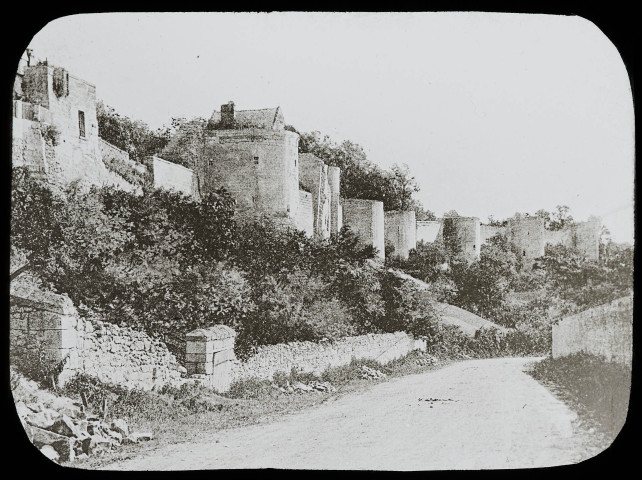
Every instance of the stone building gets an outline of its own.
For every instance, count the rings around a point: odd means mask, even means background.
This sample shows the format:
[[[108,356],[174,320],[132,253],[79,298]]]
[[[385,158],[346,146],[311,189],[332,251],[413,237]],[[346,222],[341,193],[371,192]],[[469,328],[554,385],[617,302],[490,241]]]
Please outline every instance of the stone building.
[[[233,101],[221,106],[221,111],[214,111],[210,119],[205,140],[208,153],[198,160],[197,170],[201,194],[224,186],[235,199],[240,210],[250,210],[264,213],[285,220],[294,226],[310,233],[310,222],[314,226],[314,203],[309,192],[299,192],[299,175],[298,134],[284,129],[283,113],[279,107],[259,110],[236,110]]]
[[[379,259],[385,259],[385,239],[384,216],[383,203],[380,201],[357,199],[343,199],[343,224],[349,227],[360,239],[361,246],[373,246],[377,249]]]
[[[393,255],[403,259],[407,259],[409,255],[410,250],[416,249],[417,243],[417,225],[414,211],[390,211],[385,213],[385,240],[386,244],[390,244],[394,249]]]
[[[521,216],[517,216],[509,219],[507,230],[508,239],[517,247],[523,266],[528,268],[532,265],[534,260],[544,255],[544,222],[540,217]]]

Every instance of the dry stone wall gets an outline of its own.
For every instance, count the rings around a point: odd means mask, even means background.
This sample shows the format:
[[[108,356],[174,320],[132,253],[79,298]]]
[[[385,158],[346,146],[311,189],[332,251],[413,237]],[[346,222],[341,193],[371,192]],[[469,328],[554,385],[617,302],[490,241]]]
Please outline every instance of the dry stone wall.
[[[563,319],[557,324],[552,327],[552,352],[553,358],[558,358],[581,352],[605,357],[607,361],[612,361],[632,366],[633,316],[633,297],[624,297],[610,303],[589,309]]]
[[[417,349],[425,350],[426,346],[425,341],[419,340],[404,332],[382,334],[373,334],[344,338],[338,340],[318,343],[306,342],[296,342],[260,347],[257,353],[244,362],[237,361],[233,363],[230,374],[232,382],[250,378],[271,379],[276,372],[283,372],[289,374],[292,368],[305,372],[320,374],[329,367],[336,367],[349,364],[354,359],[371,359],[386,363],[403,356]]]
[[[27,292],[12,294],[10,300],[10,342],[12,358],[17,362],[31,351],[42,352],[49,363],[55,365],[64,361],[64,368],[59,378],[60,383],[64,383],[77,372],[83,372],[97,377],[102,380],[127,386],[148,389],[168,383],[179,383],[182,373],[186,371],[176,360],[163,343],[142,332],[93,319],[89,320],[81,318],[67,296],[31,289]]]

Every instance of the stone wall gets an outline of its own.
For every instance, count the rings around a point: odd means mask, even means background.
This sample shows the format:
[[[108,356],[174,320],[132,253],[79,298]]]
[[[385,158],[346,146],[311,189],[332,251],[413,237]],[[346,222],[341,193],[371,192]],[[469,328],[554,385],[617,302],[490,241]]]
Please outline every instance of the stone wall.
[[[331,191],[328,180],[328,168],[321,159],[312,154],[306,153],[299,155],[299,184],[312,194],[314,218],[314,234],[319,237],[324,238],[329,238],[331,231]]]
[[[297,214],[299,195],[298,137],[295,132],[258,129],[245,129],[243,130],[212,130],[207,141],[205,157],[199,160],[199,172],[203,180],[201,186],[205,193],[224,185],[236,200],[241,208],[251,208],[264,213],[286,216],[294,220]]]
[[[162,342],[151,338],[145,333],[103,322],[81,318],[67,296],[44,292],[32,288],[27,291],[14,291],[10,298],[10,343],[12,362],[18,362],[29,352],[42,352],[47,362],[52,365],[65,361],[59,381],[62,385],[77,372],[83,372],[97,377],[102,380],[127,386],[150,389],[156,385],[178,382],[185,369],[179,365],[174,357]]]
[[[414,211],[390,211],[385,213],[385,242],[390,244],[394,247],[394,251],[393,255],[403,259],[407,259],[409,255],[409,250],[416,249],[417,243],[417,228]]]
[[[563,319],[557,324],[552,327],[552,352],[553,358],[559,358],[575,353],[582,352],[604,357],[608,361],[620,362],[631,367],[632,364],[633,318],[633,297],[624,297],[607,304],[595,307]]]
[[[481,244],[487,243],[489,239],[499,233],[500,234],[506,235],[508,231],[508,227],[504,226],[495,226],[480,224],[480,238]]]
[[[314,205],[312,193],[300,190],[299,195],[298,209],[295,221],[296,228],[305,232],[306,236],[312,236],[314,233]]]
[[[416,221],[416,227],[417,231],[416,234],[417,242],[421,241],[425,243],[432,243],[441,239],[442,235],[442,221]]]
[[[328,166],[328,183],[331,197],[330,206],[330,233],[335,234],[339,232],[343,225],[342,207],[340,197],[340,175],[341,171],[339,167],[332,166]]]
[[[349,364],[354,359],[370,359],[385,363],[401,357],[416,349],[426,350],[425,342],[414,338],[410,335],[403,332],[382,334],[372,334],[345,338],[330,342],[313,343],[309,342],[296,342],[260,347],[257,353],[244,362],[237,361],[233,363],[230,374],[232,382],[250,378],[271,379],[276,372],[282,372],[289,374],[292,368],[306,372],[320,374],[329,367],[336,367]]]
[[[575,225],[574,232],[574,238],[575,248],[589,260],[599,260],[599,245],[601,226],[601,219],[597,217],[590,217],[588,221],[584,222],[579,222]]]
[[[479,258],[481,246],[480,222],[477,217],[448,217],[443,219],[443,222],[452,225],[452,233],[458,236],[463,253],[467,260],[471,262]]]
[[[509,240],[517,246],[523,265],[527,268],[532,266],[533,260],[544,255],[545,242],[544,239],[544,221],[538,217],[521,217],[509,219],[508,228],[508,234]]]
[[[195,173],[190,169],[178,164],[170,162],[156,156],[153,156],[145,160],[147,161],[153,174],[153,182],[154,188],[162,188],[182,193],[193,198],[198,196],[198,192],[195,189]]]
[[[362,245],[372,245],[378,249],[378,257],[382,259],[385,258],[385,236],[383,202],[378,201],[358,199],[344,199],[343,204],[343,223],[351,229],[359,238]]]

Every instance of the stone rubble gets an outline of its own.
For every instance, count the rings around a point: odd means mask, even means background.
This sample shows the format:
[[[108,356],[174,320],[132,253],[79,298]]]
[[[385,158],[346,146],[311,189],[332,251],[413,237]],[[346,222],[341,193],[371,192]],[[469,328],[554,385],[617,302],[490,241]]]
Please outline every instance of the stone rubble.
[[[19,383],[25,400],[19,399],[15,402],[16,411],[29,440],[48,458],[56,462],[71,462],[78,458],[83,458],[110,450],[121,445],[137,443],[153,439],[153,434],[146,432],[131,432],[125,420],[117,418],[108,423],[85,409],[82,404],[66,397],[60,397],[48,392],[39,390],[35,382],[22,378]]]
[[[373,369],[365,365],[362,365],[361,368],[362,371],[361,378],[368,379],[372,379],[383,378],[387,377],[387,375],[379,370]]]
[[[285,387],[279,386],[275,384],[272,384],[273,387],[283,393],[287,393],[289,394],[297,392],[301,392],[305,393],[309,392],[313,392],[317,393],[322,392],[329,392],[333,393],[336,392],[336,388],[328,382],[312,381],[306,384],[300,382],[296,382],[292,385],[288,380]]]

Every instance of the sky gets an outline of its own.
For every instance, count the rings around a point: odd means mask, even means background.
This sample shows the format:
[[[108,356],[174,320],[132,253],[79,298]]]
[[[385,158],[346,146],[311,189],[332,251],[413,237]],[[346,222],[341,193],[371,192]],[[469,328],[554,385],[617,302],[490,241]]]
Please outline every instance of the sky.
[[[407,164],[422,190],[415,196],[438,216],[453,209],[463,216],[506,218],[517,212],[553,211],[557,205],[568,205],[575,220],[586,220],[589,215],[601,216],[614,241],[633,242],[634,172],[634,121],[632,92],[625,66],[615,46],[592,22],[577,16],[459,12],[428,13],[105,13],[67,16],[50,22],[31,40],[34,55],[96,85],[98,97],[124,115],[147,122],[153,129],[169,123],[172,117],[206,117],[232,99],[239,110],[281,106],[287,123],[304,132],[317,130],[338,142],[348,139],[361,145],[371,161],[387,169],[396,163]]]

